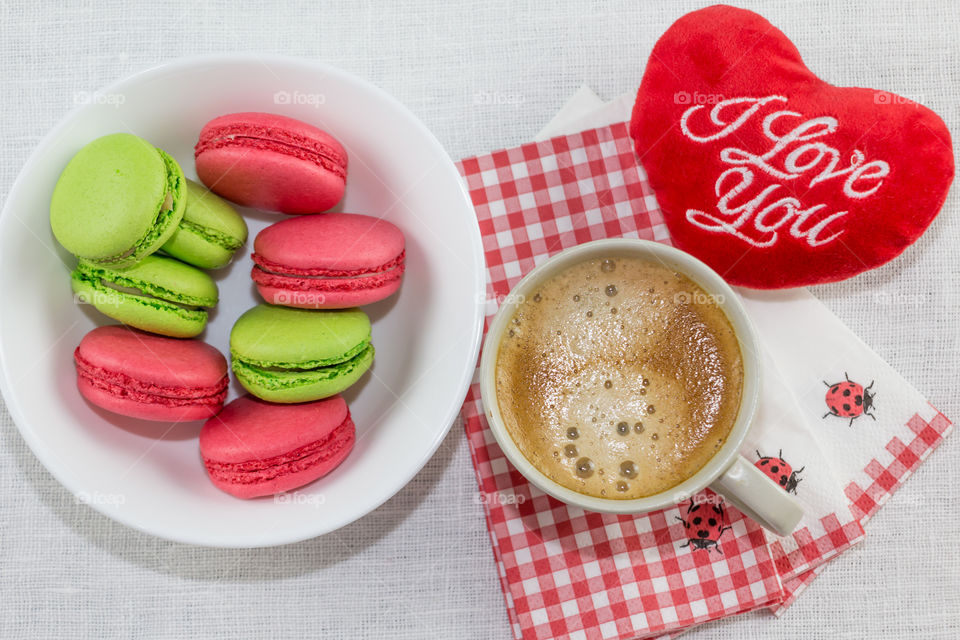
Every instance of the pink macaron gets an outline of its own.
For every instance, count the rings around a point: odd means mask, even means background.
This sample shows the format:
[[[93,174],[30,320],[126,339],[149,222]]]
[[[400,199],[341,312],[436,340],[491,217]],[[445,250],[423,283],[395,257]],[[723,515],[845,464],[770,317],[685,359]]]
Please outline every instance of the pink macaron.
[[[400,286],[405,266],[405,239],[399,228],[384,220],[360,214],[330,213],[319,216],[301,217],[281,221],[261,231],[255,238],[252,277],[260,293],[268,303],[302,308],[329,309],[347,308],[373,303],[392,295]]]
[[[79,392],[94,405],[118,414],[149,420],[174,422],[206,419],[216,414],[222,407],[226,397],[229,379],[226,358],[216,349],[200,341],[170,338],[135,330],[125,326],[114,325],[99,327],[87,333],[74,353]]]
[[[253,498],[291,490],[307,484],[329,473],[348,456],[355,442],[355,428],[346,403],[341,396],[336,395],[319,401],[300,404],[273,404],[251,396],[243,396],[229,403],[219,415],[207,421],[200,433],[199,441],[202,458],[212,483],[225,492],[240,498]]]
[[[241,205],[290,214],[305,214],[326,211],[338,203],[344,194],[347,169],[347,155],[342,145],[329,134],[316,127],[289,117],[265,113],[235,113],[213,119],[204,126],[195,147],[196,172],[201,181],[215,193]]]

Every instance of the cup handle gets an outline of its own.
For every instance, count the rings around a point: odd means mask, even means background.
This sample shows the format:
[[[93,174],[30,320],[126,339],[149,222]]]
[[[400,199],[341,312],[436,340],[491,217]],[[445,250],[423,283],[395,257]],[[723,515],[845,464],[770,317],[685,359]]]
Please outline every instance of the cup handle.
[[[762,472],[746,460],[742,455],[738,455],[734,462],[709,486],[727,499],[742,512],[764,527],[781,536],[789,535],[797,526],[803,515],[802,509],[798,502]]]

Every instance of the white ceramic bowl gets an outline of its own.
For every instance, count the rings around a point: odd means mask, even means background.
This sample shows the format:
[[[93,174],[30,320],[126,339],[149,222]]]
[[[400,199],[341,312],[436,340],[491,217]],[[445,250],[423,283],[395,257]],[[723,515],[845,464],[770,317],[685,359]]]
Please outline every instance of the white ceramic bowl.
[[[477,220],[458,173],[441,145],[415,116],[385,92],[342,71],[314,62],[274,56],[235,55],[185,59],[137,74],[95,94],[80,96],[85,101],[45,137],[24,167],[8,196],[0,221],[0,268],[9,276],[0,282],[0,390],[25,440],[46,468],[74,495],[110,517],[139,530],[171,540],[221,547],[269,546],[298,541],[332,531],[372,511],[404,486],[430,458],[455,420],[474,370],[482,327],[483,259]],[[329,476],[285,496],[242,501],[219,491],[207,479],[196,440],[202,423],[153,423],[116,416],[87,404],[76,391],[72,352],[84,334],[97,325],[114,323],[91,308],[73,304],[68,275],[75,260],[54,241],[47,216],[51,191],[62,168],[76,151],[97,136],[120,131],[137,134],[174,155],[189,178],[195,178],[192,150],[202,126],[214,116],[241,111],[268,111],[303,119],[333,133],[349,151],[349,174],[345,198],[337,210],[383,216],[406,232],[408,269],[399,295],[369,307],[377,353],[373,370],[345,394],[357,425],[358,440],[352,455]],[[227,354],[229,329],[243,311],[261,301],[250,281],[250,244],[257,231],[286,216],[243,209],[252,237],[229,268],[215,272],[222,298],[202,338]],[[234,380],[230,400],[242,391]]]

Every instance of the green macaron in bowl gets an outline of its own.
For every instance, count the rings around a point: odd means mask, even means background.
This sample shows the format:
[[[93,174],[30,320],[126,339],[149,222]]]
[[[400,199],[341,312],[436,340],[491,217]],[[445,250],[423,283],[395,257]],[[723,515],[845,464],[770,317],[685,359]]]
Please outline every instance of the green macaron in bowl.
[[[266,401],[281,403],[295,403],[317,400],[337,394],[354,384],[371,366],[374,355],[369,317],[360,309],[328,310],[309,310],[262,304],[247,311],[235,323],[230,336],[230,347],[233,371],[240,383],[252,394]]]
[[[229,264],[236,250],[245,243],[248,233],[247,226],[241,215],[228,202],[194,181],[186,179],[186,204],[183,217],[174,233],[161,248],[162,252],[195,266],[206,269],[217,269]]]
[[[77,302],[91,304],[102,313],[125,324],[146,331],[172,337],[187,338],[196,336],[204,330],[208,319],[208,308],[214,307],[218,300],[218,290],[214,281],[204,272],[174,259],[152,255],[127,269],[111,269],[82,259],[71,275],[71,283]]]
[[[56,183],[50,202],[50,226],[57,241],[72,254],[93,263],[112,268],[123,268],[135,264],[161,247],[177,229],[185,210],[185,179],[181,168],[171,156],[144,140],[131,134],[117,133],[98,138],[83,147],[67,164]]]

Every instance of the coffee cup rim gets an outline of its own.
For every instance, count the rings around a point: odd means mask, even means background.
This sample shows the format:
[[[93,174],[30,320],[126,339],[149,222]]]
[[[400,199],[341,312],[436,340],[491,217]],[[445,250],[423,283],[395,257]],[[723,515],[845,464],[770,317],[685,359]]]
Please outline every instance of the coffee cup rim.
[[[706,487],[724,472],[734,461],[756,413],[760,386],[760,361],[756,331],[738,295],[726,281],[710,267],[692,255],[668,245],[648,240],[621,238],[590,241],[562,251],[536,266],[513,287],[493,318],[483,344],[479,376],[481,399],[485,416],[495,439],[509,461],[531,483],[545,493],[565,503],[591,511],[624,514],[649,512],[683,502]],[[625,499],[595,497],[577,492],[552,480],[527,460],[508,432],[501,416],[496,395],[495,366],[502,338],[516,309],[538,285],[566,268],[587,259],[618,256],[652,257],[689,277],[715,299],[733,326],[740,347],[743,366],[743,382],[741,400],[736,420],[725,442],[706,464],[688,479],[660,493],[641,498]]]

